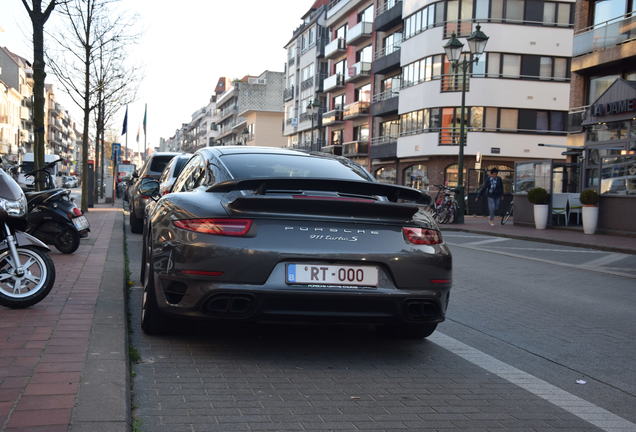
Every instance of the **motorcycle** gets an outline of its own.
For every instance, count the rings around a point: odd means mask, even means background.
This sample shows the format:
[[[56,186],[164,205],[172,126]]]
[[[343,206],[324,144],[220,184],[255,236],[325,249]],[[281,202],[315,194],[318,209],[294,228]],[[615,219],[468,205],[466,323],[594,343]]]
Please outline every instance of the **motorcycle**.
[[[67,254],[73,253],[79,246],[81,238],[87,236],[90,229],[89,222],[70,196],[70,190],[54,187],[53,179],[48,170],[57,162],[46,164],[42,169],[30,172],[25,175],[37,177],[38,172],[42,172],[44,180],[44,187],[49,189],[38,192],[26,192],[28,203],[28,224],[27,232],[33,235],[48,244],[52,244],[61,252]]]
[[[55,281],[55,269],[53,261],[48,254],[49,248],[42,242],[24,231],[28,224],[26,216],[28,207],[26,198],[24,193],[16,181],[0,167],[0,305],[12,308],[24,308],[35,304],[45,298],[52,288]]]

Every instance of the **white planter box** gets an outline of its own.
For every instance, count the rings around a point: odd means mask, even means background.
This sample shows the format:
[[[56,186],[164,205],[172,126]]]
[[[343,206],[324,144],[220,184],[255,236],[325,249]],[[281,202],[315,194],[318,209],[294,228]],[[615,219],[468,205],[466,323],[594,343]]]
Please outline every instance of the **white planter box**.
[[[534,204],[534,220],[536,229],[540,229],[541,230],[546,229],[547,224],[548,220],[549,210],[549,205],[542,205]]]
[[[583,206],[582,210],[583,228],[585,234],[594,234],[596,230],[598,222],[598,214],[599,208],[595,206]]]

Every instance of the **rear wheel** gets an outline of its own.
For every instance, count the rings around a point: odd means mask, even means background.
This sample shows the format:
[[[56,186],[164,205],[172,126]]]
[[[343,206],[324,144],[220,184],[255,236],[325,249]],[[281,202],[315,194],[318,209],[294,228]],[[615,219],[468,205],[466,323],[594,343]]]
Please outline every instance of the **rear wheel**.
[[[143,220],[139,218],[136,217],[135,212],[133,207],[131,206],[129,218],[130,227],[132,233],[141,234],[143,231]]]
[[[167,329],[166,316],[159,309],[157,302],[154,285],[154,278],[152,268],[152,264],[146,264],[149,258],[146,255],[146,259],[142,262],[142,266],[145,266],[145,277],[142,302],[141,311],[141,327],[144,332],[149,335],[159,335],[164,334]]]
[[[18,258],[20,262],[21,272],[17,271],[8,249],[0,253],[0,305],[15,309],[24,308],[36,304],[47,296],[55,282],[55,270],[54,263],[46,252],[34,247],[17,247]]]
[[[432,324],[402,324],[386,325],[379,328],[380,334],[388,336],[392,338],[410,340],[416,340],[423,339],[431,335],[437,329],[437,322]]]
[[[61,252],[65,254],[70,254],[74,252],[78,249],[80,242],[80,235],[78,231],[69,227],[65,229],[55,237],[54,242],[55,247]]]

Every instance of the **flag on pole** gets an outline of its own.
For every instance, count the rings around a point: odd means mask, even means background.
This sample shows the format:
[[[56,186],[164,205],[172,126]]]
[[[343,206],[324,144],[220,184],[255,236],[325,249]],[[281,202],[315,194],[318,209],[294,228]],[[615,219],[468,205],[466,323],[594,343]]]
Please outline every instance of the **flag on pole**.
[[[144,136],[148,135],[147,134],[147,104],[145,104],[144,116],[143,120],[143,124]]]
[[[138,128],[137,134],[136,137],[136,141],[138,145],[140,138],[140,132],[141,128],[139,126]]]
[[[128,107],[127,105],[126,110],[125,117],[124,117],[122,129],[122,134],[120,135],[127,135],[127,129],[128,111]]]

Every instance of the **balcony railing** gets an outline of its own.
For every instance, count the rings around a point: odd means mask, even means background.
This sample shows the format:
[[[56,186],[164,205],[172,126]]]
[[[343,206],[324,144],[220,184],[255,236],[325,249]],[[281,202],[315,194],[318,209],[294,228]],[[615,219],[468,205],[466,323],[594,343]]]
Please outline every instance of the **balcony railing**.
[[[283,93],[284,99],[285,103],[286,102],[294,98],[294,86],[292,85],[291,87],[284,89],[284,95]]]
[[[325,112],[322,116],[322,124],[323,126],[327,126],[339,123],[343,121],[343,110],[338,108],[331,111]]]
[[[369,114],[370,103],[366,101],[357,101],[344,107],[343,116],[344,119],[349,119],[361,116],[365,116]]]
[[[383,92],[373,95],[372,102],[375,103],[379,102],[399,96],[399,89],[393,89],[393,88]]]
[[[397,44],[390,45],[383,47],[381,47],[375,51],[374,56],[374,60],[376,60],[383,57],[393,53],[393,52],[400,51],[401,47],[401,43],[397,43]]]
[[[338,73],[330,76],[323,80],[323,92],[327,92],[344,86],[344,78],[342,74]]]
[[[365,156],[368,154],[369,146],[369,140],[358,140],[355,141],[343,143],[342,152],[342,156]]]
[[[636,13],[633,12],[625,15],[585,29],[574,36],[573,49],[573,56],[577,56],[600,50],[632,40],[636,40]]]
[[[358,62],[349,67],[348,71],[347,82],[353,82],[367,77],[370,75],[371,67],[371,63],[365,62]]]
[[[348,30],[347,34],[346,39],[347,44],[352,44],[360,41],[365,40],[371,37],[373,24],[370,22],[365,22],[363,21]]]
[[[327,145],[322,147],[321,150],[322,152],[331,154],[336,155],[341,155],[342,153],[342,145],[338,144],[330,144],[332,145]]]
[[[314,84],[314,77],[312,77],[302,81],[300,86],[302,91],[312,87]]]
[[[336,38],[327,44],[324,49],[324,54],[325,58],[330,58],[338,54],[345,52],[346,48],[346,43],[344,39],[340,38]]]
[[[393,135],[389,135],[377,136],[372,138],[371,143],[373,145],[379,145],[383,144],[396,142],[398,138],[398,134]]]

